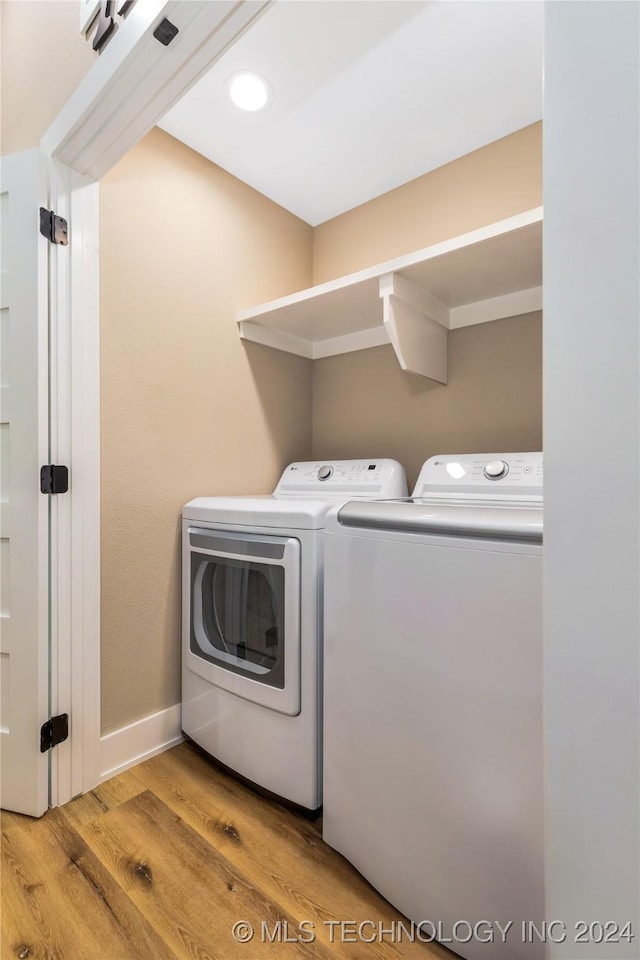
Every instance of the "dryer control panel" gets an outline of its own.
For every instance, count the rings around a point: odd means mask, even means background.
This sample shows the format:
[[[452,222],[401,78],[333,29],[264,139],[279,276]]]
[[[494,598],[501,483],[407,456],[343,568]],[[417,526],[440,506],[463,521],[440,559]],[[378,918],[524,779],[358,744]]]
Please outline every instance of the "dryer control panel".
[[[491,499],[509,501],[513,499],[541,501],[543,490],[543,457],[541,452],[525,452],[521,453],[499,453],[448,455],[435,456],[426,461],[421,470],[413,492],[414,498],[448,498]]]
[[[285,470],[274,492],[275,497],[295,497],[316,498],[334,497],[342,499],[346,497],[389,498],[407,497],[406,474],[401,464],[395,460],[387,459],[374,458],[366,460],[343,460],[298,462],[290,464]]]

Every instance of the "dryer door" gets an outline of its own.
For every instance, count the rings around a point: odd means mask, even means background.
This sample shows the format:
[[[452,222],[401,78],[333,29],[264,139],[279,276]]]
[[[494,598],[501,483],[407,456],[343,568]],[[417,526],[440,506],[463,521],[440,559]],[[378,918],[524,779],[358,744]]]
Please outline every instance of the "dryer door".
[[[191,527],[187,530],[190,577],[190,607],[188,647],[186,651],[186,667],[214,684],[248,700],[290,715],[300,713],[300,542],[294,538],[262,536]]]

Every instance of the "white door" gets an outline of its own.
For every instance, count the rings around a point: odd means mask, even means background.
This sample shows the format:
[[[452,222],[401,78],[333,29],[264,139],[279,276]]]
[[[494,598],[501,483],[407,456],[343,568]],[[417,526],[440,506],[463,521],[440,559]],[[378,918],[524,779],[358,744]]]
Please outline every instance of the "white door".
[[[1,450],[0,533],[1,567],[0,618],[0,749],[1,759],[0,806],[37,817],[43,814],[49,805],[49,754],[40,750],[40,727],[49,717],[49,497],[40,493],[40,468],[48,462],[49,440],[48,279],[49,242],[39,233],[39,208],[47,206],[48,187],[46,161],[38,149],[0,159],[1,246],[0,425]]]

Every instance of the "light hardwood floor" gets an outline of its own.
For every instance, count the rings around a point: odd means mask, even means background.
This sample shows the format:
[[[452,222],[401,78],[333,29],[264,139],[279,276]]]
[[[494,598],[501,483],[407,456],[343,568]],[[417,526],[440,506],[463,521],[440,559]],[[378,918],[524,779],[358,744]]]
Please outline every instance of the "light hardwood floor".
[[[438,945],[413,942],[394,924],[404,919],[339,855],[321,841],[321,826],[260,796],[216,768],[190,743],[183,743],[98,786],[95,790],[37,820],[2,812],[2,915],[1,960],[106,960],[184,958],[198,960],[251,960],[302,957],[312,960],[335,957],[374,960],[455,960],[454,955]],[[237,942],[231,930],[241,920],[251,924],[255,933],[249,943]],[[362,939],[353,926],[342,927],[330,921],[373,921],[362,928]]]

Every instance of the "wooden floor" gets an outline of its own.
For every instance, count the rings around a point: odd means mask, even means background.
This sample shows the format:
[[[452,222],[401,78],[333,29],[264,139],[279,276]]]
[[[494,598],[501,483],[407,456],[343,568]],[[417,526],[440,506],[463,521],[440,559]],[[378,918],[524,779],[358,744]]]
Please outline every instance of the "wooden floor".
[[[370,960],[454,958],[444,947],[411,941],[394,923],[404,919],[340,856],[321,841],[321,826],[254,793],[209,763],[192,744],[184,743],[98,786],[94,791],[46,814],[40,821],[9,813],[2,813],[2,915],[1,960],[41,958],[48,960],[162,960],[176,957],[197,960],[257,960],[261,958],[366,958]],[[255,930],[250,942],[239,942],[233,935],[234,924],[245,921]],[[362,939],[354,926],[337,926],[330,921],[373,921],[362,928]]]

